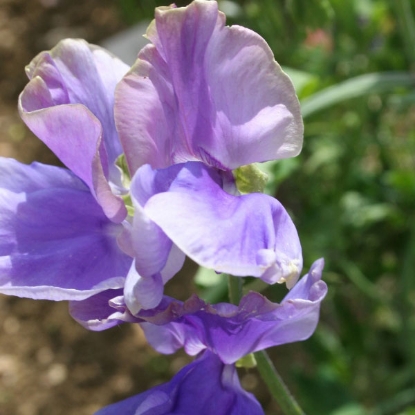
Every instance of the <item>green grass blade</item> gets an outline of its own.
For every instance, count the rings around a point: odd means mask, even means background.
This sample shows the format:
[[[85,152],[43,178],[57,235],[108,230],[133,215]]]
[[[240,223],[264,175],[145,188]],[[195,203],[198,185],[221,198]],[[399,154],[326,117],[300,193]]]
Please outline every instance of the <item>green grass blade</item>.
[[[349,99],[361,97],[369,94],[390,92],[398,88],[413,88],[415,85],[415,76],[409,72],[401,71],[394,72],[382,72],[363,75],[349,79],[345,81],[322,90],[306,98],[301,102],[302,114],[304,118],[324,109]]]

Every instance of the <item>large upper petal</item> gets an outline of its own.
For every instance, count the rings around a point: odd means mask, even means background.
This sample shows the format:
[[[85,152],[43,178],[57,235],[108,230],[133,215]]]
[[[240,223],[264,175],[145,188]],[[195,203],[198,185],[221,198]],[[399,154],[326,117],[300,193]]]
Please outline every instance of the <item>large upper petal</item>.
[[[137,171],[132,181],[131,190],[132,197],[136,205],[159,232],[157,238],[153,228],[147,238],[142,227],[135,231],[139,236],[141,243],[136,243],[135,250],[140,256],[140,247],[153,236],[155,242],[143,248],[148,252],[147,259],[152,256],[155,262],[159,259],[158,252],[164,252],[164,259],[168,251],[159,248],[167,236],[180,249],[198,264],[216,271],[239,276],[251,276],[260,277],[269,283],[284,282],[290,287],[296,282],[302,267],[301,247],[296,229],[288,214],[279,202],[272,197],[262,194],[253,194],[237,196],[226,193],[222,188],[222,178],[216,169],[210,168],[199,162],[189,162],[182,164],[178,164],[162,170],[154,170],[149,166],[144,166]]]
[[[125,207],[121,199],[113,194],[122,190],[120,172],[115,165],[115,160],[122,152],[121,145],[115,128],[113,112],[115,86],[128,69],[126,65],[103,49],[80,40],[66,39],[50,51],[41,53],[27,66],[26,71],[30,81],[19,98],[19,110],[22,118],[28,126],[61,160],[71,170],[87,184],[109,218],[116,222],[122,221],[126,215]]]
[[[0,163],[0,292],[13,295],[38,299],[63,300],[80,300],[105,290],[123,287],[132,259],[123,253],[118,246],[117,238],[122,229],[121,225],[113,223],[106,217],[89,190],[82,181],[68,170],[36,163],[29,166],[21,164],[14,160],[1,158]]]
[[[226,170],[252,163],[294,156],[301,150],[303,130],[299,104],[291,82],[274,60],[272,52],[264,40],[255,32],[239,26],[225,27],[225,16],[217,10],[217,2],[197,0],[183,8],[165,7],[156,9],[156,17],[146,34],[153,44],[147,46],[139,53],[137,62],[117,87],[115,112],[117,125],[130,168],[133,172],[142,165],[148,163],[157,168],[189,160],[200,160],[212,166]]]
[[[264,413],[260,405],[253,395],[243,390],[240,384],[236,370],[233,365],[224,365],[213,353],[205,352],[204,354],[178,372],[170,382],[155,387],[143,393],[106,407],[98,411],[94,415],[171,415],[175,414],[186,415],[263,415]]]

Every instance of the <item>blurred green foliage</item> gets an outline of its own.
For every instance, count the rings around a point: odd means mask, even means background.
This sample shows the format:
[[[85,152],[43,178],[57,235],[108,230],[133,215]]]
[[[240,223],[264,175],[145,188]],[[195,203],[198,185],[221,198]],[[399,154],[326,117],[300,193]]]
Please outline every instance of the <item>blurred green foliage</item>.
[[[296,391],[297,398],[307,413],[322,415],[411,415],[415,413],[415,92],[415,56],[414,0],[234,0],[218,2],[228,17],[228,23],[246,26],[261,34],[269,44],[278,61],[292,78],[303,106],[305,136],[303,152],[295,159],[269,163],[263,167],[272,175],[266,191],[276,195],[292,214],[302,241],[306,270],[316,258],[326,257],[325,279],[329,286],[329,294],[323,305],[321,321],[316,333],[302,348],[308,362],[307,367],[296,363],[294,356],[287,381]],[[168,3],[154,0],[120,0],[121,9],[127,19],[152,17],[154,7]],[[220,299],[226,291],[226,284],[220,281],[218,286],[203,283],[207,276],[199,276],[198,284],[205,289],[205,298]],[[270,298],[281,297],[281,287],[270,287],[265,292]],[[176,2],[181,6],[190,2]]]

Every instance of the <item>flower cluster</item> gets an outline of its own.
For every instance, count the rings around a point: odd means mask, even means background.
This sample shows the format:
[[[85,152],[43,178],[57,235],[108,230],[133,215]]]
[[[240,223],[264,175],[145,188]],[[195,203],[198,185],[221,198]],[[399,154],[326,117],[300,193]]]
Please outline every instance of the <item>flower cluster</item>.
[[[248,164],[294,156],[301,151],[303,128],[299,105],[292,84],[274,60],[271,50],[259,35],[241,26],[228,27],[215,1],[196,0],[185,8],[160,7],[146,34],[151,43],[142,49],[131,69],[103,49],[80,40],[64,40],[50,51],[39,54],[26,68],[30,80],[19,98],[19,110],[24,123],[57,155],[66,168],[55,167],[34,163],[28,166],[7,158],[0,161],[0,293],[38,299],[69,300],[71,316],[91,330],[103,330],[123,322],[141,324],[149,343],[160,353],[173,353],[182,346],[189,355],[199,355],[195,361],[180,371],[170,382],[98,411],[97,415],[126,414],[264,414],[258,402],[240,386],[234,362],[255,351],[308,338],[317,326],[320,304],[328,289],[321,279],[323,260],[316,261],[307,275],[297,282],[302,266],[301,246],[296,229],[284,207],[276,199],[261,193],[240,194],[232,171]],[[183,303],[164,294],[164,284],[181,269],[186,255],[202,266],[237,277],[254,276],[270,284],[285,282],[290,291],[280,304],[273,303],[254,291],[243,297],[239,304],[207,304],[195,295]],[[129,169],[119,168],[125,161]]]

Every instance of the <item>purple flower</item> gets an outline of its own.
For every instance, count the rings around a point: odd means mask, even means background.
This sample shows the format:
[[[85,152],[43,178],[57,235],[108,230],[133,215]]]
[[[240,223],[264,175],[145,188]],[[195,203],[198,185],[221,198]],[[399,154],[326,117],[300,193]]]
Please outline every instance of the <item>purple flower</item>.
[[[225,26],[225,15],[219,11],[216,1],[196,0],[185,8],[161,7],[156,9],[155,19],[147,31],[147,36],[152,43],[141,50],[135,64],[117,87],[115,114],[117,127],[132,175],[142,165],[149,164],[154,168],[164,168],[176,163],[197,160],[222,170],[231,170],[246,164],[295,156],[301,151],[303,127],[299,104],[291,82],[274,60],[272,52],[264,40],[255,32],[239,26]]]
[[[123,246],[135,260],[127,278],[124,295],[128,306],[133,313],[158,306],[163,294],[163,284],[174,275],[183,263],[184,253],[203,266],[238,276],[257,276],[270,283],[285,282],[290,288],[295,284],[302,267],[301,249],[296,230],[285,210],[278,202],[265,195],[238,196],[231,170],[250,163],[293,156],[301,150],[303,129],[299,105],[292,84],[274,60],[271,50],[260,36],[246,28],[225,26],[225,16],[218,11],[216,2],[198,0],[184,8],[164,7],[156,9],[156,17],[146,33],[152,43],[141,51],[135,64],[117,86],[115,110],[116,124],[133,179],[130,191],[135,209],[130,238],[126,236]]]
[[[10,159],[0,159],[0,292],[29,298],[59,300],[80,300],[104,290],[122,288],[132,260],[118,246],[117,239],[123,230],[121,223],[128,215],[123,200],[118,195],[122,190],[120,173],[114,163],[121,151],[113,117],[113,98],[115,86],[128,68],[120,61],[100,48],[79,40],[65,40],[49,52],[44,52],[37,56],[26,69],[31,80],[20,96],[19,109],[22,117],[32,131],[50,147],[70,170],[35,163],[27,166]]]
[[[263,415],[264,413],[260,405],[253,395],[243,390],[240,384],[234,365],[225,365],[212,353],[206,351],[192,363],[186,366],[174,376],[170,382],[155,387],[143,393],[106,407],[98,411],[94,415],[170,415],[174,414],[189,415]]]
[[[224,192],[224,174],[199,162],[189,162],[182,164],[177,164],[166,169],[154,170],[148,165],[141,167],[136,173],[131,185],[131,193],[135,208],[135,213],[131,231],[131,238],[123,243],[132,249],[131,255],[135,257],[135,263],[128,274],[124,292],[126,303],[134,315],[142,308],[149,309],[157,306],[162,299],[164,283],[173,276],[182,265],[185,253],[197,263],[218,272],[241,276],[249,275],[261,278],[268,283],[286,282],[290,288],[295,284],[302,267],[301,247],[295,227],[287,213],[279,202],[270,196],[259,194],[237,196]]]
[[[143,49],[135,65],[118,85],[114,109],[114,90],[127,69],[124,64],[103,50],[84,41],[64,40],[52,50],[39,54],[27,68],[30,81],[20,96],[19,107],[22,118],[33,132],[52,149],[72,173],[40,166],[26,166],[5,162],[3,169],[11,174],[27,176],[27,186],[0,178],[0,189],[6,195],[0,207],[0,219],[5,225],[0,241],[0,289],[5,292],[37,298],[78,300],[107,289],[124,288],[125,301],[132,314],[155,307],[162,301],[164,284],[182,267],[185,254],[202,266],[239,276],[253,275],[269,283],[285,282],[289,288],[295,284],[302,267],[301,246],[293,223],[280,203],[266,195],[256,194],[241,196],[236,189],[231,170],[243,164],[296,155],[301,148],[303,128],[297,99],[290,81],[281,71],[264,40],[250,30],[224,26],[224,15],[218,12],[216,2],[196,1],[186,8],[158,8],[155,21],[147,33],[154,44]],[[133,179],[130,194],[135,210],[133,219],[127,217],[121,173],[114,163],[122,151],[116,128],[116,123]],[[42,171],[44,185],[32,180],[31,171]],[[48,183],[56,171],[56,178],[67,175],[50,188]],[[30,220],[22,218],[23,212],[30,212]],[[79,208],[85,198],[85,210]]]
[[[102,330],[125,321],[139,323],[143,329],[150,344],[160,353],[171,354],[183,346],[188,354],[194,355],[206,349],[218,355],[223,363],[232,364],[247,354],[274,346],[307,339],[314,331],[318,322],[320,305],[327,292],[327,285],[320,279],[324,263],[322,259],[315,262],[308,273],[290,291],[280,304],[272,303],[260,294],[252,292],[243,297],[239,306],[225,303],[210,305],[195,296],[183,303],[165,296],[160,305],[152,310],[143,310],[133,316],[126,306],[122,296],[122,290],[118,290],[119,297],[114,298],[114,293],[104,292],[83,301],[71,302],[70,309],[72,316],[85,327],[94,330]]]
[[[122,199],[115,194],[122,192],[121,173],[115,165],[115,161],[122,151],[115,127],[113,112],[115,87],[129,67],[103,49],[80,40],[67,39],[62,41],[50,51],[41,53],[25,68],[30,81],[19,97],[19,111],[22,118],[27,125],[60,159],[70,170],[86,183],[109,219],[118,223],[126,218],[126,210]]]

